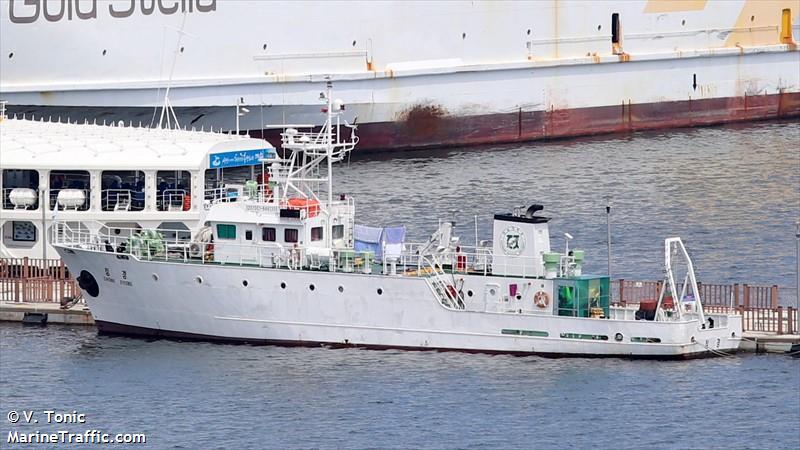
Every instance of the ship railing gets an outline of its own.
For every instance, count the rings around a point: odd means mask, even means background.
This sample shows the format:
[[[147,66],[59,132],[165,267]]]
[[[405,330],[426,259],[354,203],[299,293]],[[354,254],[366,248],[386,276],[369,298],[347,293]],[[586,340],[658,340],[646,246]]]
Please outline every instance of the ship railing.
[[[205,204],[207,208],[216,203],[227,203],[239,201],[247,199],[262,202],[270,202],[274,199],[273,183],[263,183],[254,185],[238,184],[228,184],[221,187],[205,189],[204,194]]]
[[[103,189],[101,192],[101,207],[103,211],[142,211],[144,208],[145,198],[145,194],[143,190],[120,189]]]
[[[157,206],[160,211],[187,211],[191,209],[190,194],[184,189],[164,189],[157,197]]]
[[[435,258],[445,272],[454,274],[461,273],[477,274],[487,276],[493,273],[512,274],[521,278],[538,278],[544,276],[543,262],[540,258],[524,256],[506,256],[502,258],[495,258],[491,248],[482,246],[459,246],[455,248],[451,247],[433,250],[426,253],[424,249],[425,244],[417,243],[404,243],[402,252],[399,257],[399,266],[425,266],[420,263],[420,255],[430,258]]]

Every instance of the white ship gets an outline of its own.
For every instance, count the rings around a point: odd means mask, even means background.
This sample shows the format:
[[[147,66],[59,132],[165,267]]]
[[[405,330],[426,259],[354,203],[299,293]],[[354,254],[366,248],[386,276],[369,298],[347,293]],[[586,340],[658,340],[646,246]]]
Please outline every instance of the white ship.
[[[129,230],[153,228],[188,236],[200,227],[207,208],[212,201],[236,199],[243,191],[247,179],[255,181],[254,168],[265,157],[274,155],[274,148],[264,140],[215,132],[142,127],[128,123],[67,123],[65,118],[8,119],[0,113],[0,238],[0,258],[58,258],[48,239],[54,221],[66,221],[72,229],[96,232],[102,230],[113,235],[131,234]]]
[[[561,0],[518,2],[465,1],[387,2],[266,2],[203,0],[84,1],[8,0],[0,4],[0,99],[8,100],[16,112],[150,123],[167,87],[182,124],[234,130],[236,118],[231,105],[245,104],[251,112],[242,118],[241,127],[260,137],[278,140],[277,130],[264,130],[266,124],[319,124],[317,84],[330,76],[342,97],[350,100],[344,118],[359,125],[360,149],[401,148],[530,140],[658,128],[692,126],[800,115],[800,52],[797,47],[799,0],[641,0],[607,1]]]
[[[582,274],[583,251],[567,248],[561,254],[551,249],[547,218],[539,216],[540,205],[494,216],[493,241],[470,249],[452,234],[452,222],[444,222],[425,244],[404,243],[403,234],[357,228],[353,198],[333,196],[332,166],[355,147],[356,137],[343,136],[334,118],[340,111],[328,96],[328,121],[320,132],[287,129],[283,134],[283,148],[291,152],[283,159],[265,160],[261,170],[270,175],[270,185],[251,186],[238,202],[214,202],[205,218],[207,226],[190,241],[164,236],[153,229],[125,236],[81,231],[59,222],[57,250],[79,282],[100,332],[180,338],[289,345],[361,346],[371,348],[431,349],[524,354],[680,358],[726,353],[737,350],[743,329],[740,315],[708,313],[703,309],[691,261],[679,238],[665,240],[665,282],[659,298],[631,307],[610,305],[610,278]]]

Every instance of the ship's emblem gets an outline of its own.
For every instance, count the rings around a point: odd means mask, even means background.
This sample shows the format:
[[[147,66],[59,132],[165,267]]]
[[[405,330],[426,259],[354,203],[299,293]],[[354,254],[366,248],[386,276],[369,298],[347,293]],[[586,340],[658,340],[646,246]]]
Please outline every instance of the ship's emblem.
[[[514,226],[510,226],[503,231],[502,236],[502,247],[505,254],[512,255],[519,255],[525,247],[525,238],[520,228]]]
[[[214,167],[220,166],[221,162],[221,158],[218,156],[214,156],[212,162],[211,161],[211,166]]]

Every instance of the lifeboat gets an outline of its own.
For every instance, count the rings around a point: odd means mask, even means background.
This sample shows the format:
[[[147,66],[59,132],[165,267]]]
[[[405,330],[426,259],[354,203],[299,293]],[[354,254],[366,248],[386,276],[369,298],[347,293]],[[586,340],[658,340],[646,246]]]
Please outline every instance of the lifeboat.
[[[313,199],[297,198],[290,198],[288,201],[288,205],[290,209],[305,210],[306,212],[306,217],[314,217],[318,215],[320,209],[319,202]]]

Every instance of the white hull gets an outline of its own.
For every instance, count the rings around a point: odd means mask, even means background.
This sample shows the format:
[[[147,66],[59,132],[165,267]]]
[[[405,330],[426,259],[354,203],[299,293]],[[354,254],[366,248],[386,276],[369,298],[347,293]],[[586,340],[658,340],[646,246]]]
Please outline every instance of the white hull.
[[[377,348],[435,349],[524,354],[675,358],[700,356],[719,351],[736,351],[740,342],[741,319],[737,316],[715,316],[717,327],[702,330],[698,321],[668,322],[562,317],[535,313],[488,312],[483,299],[467,302],[467,310],[447,309],[440,304],[424,278],[396,276],[368,275],[151,262],[75,248],[57,247],[72,273],[79,274],[83,269],[93,274],[99,286],[98,297],[84,296],[101,331],[171,337],[292,345],[363,346]],[[477,298],[481,297],[486,282],[497,282],[497,277],[467,275],[464,290],[475,290]],[[605,336],[607,340],[561,337],[565,334]],[[632,337],[660,338],[660,343],[631,342]],[[508,334],[510,330],[536,331],[535,335]],[[615,339],[617,333],[622,335],[620,342]]]

